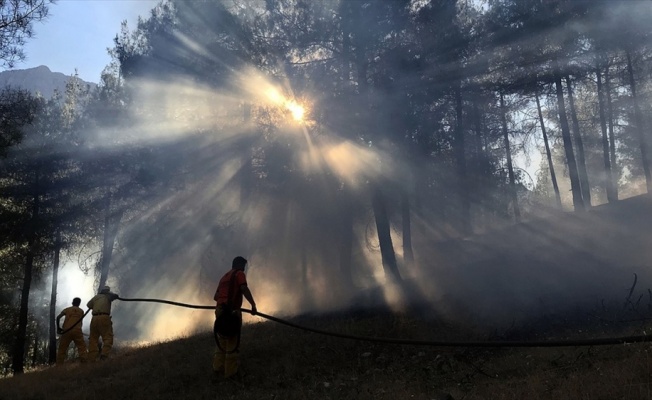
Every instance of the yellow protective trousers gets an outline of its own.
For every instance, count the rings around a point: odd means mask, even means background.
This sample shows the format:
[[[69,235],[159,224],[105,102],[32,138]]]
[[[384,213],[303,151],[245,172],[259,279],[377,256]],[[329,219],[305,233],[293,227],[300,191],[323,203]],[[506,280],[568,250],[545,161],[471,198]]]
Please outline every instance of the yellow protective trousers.
[[[78,350],[81,361],[86,361],[88,355],[86,346],[81,329],[74,329],[70,331],[65,333],[60,337],[59,344],[56,357],[56,364],[59,365],[63,364],[65,360],[67,351],[69,346],[71,342],[74,342]]]
[[[214,354],[213,363],[212,362],[213,371],[219,374],[224,373],[224,377],[229,378],[237,374],[240,363],[238,346],[239,346],[239,336],[229,337],[224,337],[217,335],[216,336],[219,343]],[[221,313],[221,309],[218,307],[216,311],[216,318]]]
[[[239,351],[235,350],[238,344],[238,338],[236,337],[225,338],[217,336],[222,350],[218,347],[215,352],[212,365],[215,372],[220,374],[224,372],[224,377],[228,378],[234,375],[238,372],[239,364]]]
[[[89,360],[94,361],[98,358],[99,348],[98,344],[100,336],[102,339],[102,346],[101,355],[106,356],[108,355],[113,345],[113,337],[114,339],[112,321],[110,315],[93,315],[90,326],[89,351]]]

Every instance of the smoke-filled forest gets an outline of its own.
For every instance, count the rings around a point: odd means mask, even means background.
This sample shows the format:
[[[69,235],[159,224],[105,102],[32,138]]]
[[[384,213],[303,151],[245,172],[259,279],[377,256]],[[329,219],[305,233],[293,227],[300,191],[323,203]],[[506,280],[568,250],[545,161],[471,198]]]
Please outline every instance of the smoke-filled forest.
[[[59,272],[66,263],[94,278],[93,292],[108,284],[120,296],[161,299],[211,305],[217,283],[237,255],[248,258],[247,279],[261,311],[282,316],[359,309],[421,310],[490,326],[517,321],[545,310],[625,300],[634,272],[640,288],[649,281],[649,209],[642,205],[652,189],[652,3],[647,1],[501,0],[163,0],[133,27],[119,27],[98,87],[90,90],[72,75],[65,90],[48,99],[9,86],[0,92],[0,368],[3,376],[55,361],[55,315],[78,293],[57,291]],[[176,337],[212,326],[213,313],[116,302],[114,319],[117,340],[147,341]],[[56,3],[26,0],[0,3],[0,57],[6,66],[18,59],[32,23],[38,23]],[[12,25],[10,3],[33,8]],[[636,222],[636,228],[622,227],[624,218]]]

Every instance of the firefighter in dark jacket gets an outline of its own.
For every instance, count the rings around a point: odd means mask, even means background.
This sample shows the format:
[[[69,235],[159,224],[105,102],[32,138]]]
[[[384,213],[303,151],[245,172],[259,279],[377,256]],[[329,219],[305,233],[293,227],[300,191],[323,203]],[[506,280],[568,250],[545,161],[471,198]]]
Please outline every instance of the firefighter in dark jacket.
[[[247,285],[246,276],[244,272],[247,262],[243,257],[238,256],[232,260],[232,269],[221,278],[214,296],[216,303],[216,322],[214,327],[216,339],[218,343],[213,362],[213,370],[219,374],[224,373],[224,378],[230,378],[236,376],[240,364],[238,351],[240,331],[242,322],[241,310],[243,295],[251,305],[253,316],[257,313],[256,304]],[[231,312],[235,318],[235,327],[228,327],[231,329],[222,329],[219,325],[222,318],[220,318],[225,311]],[[227,335],[219,332],[230,331]]]

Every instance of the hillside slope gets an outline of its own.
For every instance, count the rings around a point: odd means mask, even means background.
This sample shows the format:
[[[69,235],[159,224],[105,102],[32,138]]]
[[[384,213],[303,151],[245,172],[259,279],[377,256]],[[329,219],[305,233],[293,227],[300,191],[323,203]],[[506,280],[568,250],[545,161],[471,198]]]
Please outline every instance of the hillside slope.
[[[632,295],[636,299],[643,295],[640,306],[652,306],[652,300],[647,291],[652,284],[652,198],[644,195],[622,200],[616,204],[599,206],[586,213],[556,213],[544,218],[518,224],[487,234],[470,237],[464,240],[418,243],[419,249],[421,269],[414,274],[418,278],[415,290],[442,313],[458,320],[472,321],[490,326],[520,324],[547,314],[565,313],[572,309],[579,312],[605,304],[622,306],[636,275],[637,284]]]
[[[243,383],[226,381],[211,372],[211,357],[215,347],[210,333],[139,348],[118,348],[109,360],[88,364],[71,361],[61,367],[54,367],[0,380],[0,400],[177,399],[417,399],[427,400],[460,399],[646,399],[650,378],[649,345],[546,348],[483,349],[428,347],[383,344],[318,335],[272,323],[246,324],[242,340],[241,356],[245,375]],[[298,322],[317,328],[358,335],[379,335],[397,338],[456,340],[487,340],[482,335],[473,336],[452,326],[400,316],[383,315],[353,318],[327,318],[303,319]],[[639,327],[607,332],[604,325],[587,330],[570,329],[557,331],[560,337],[583,338],[638,331]]]

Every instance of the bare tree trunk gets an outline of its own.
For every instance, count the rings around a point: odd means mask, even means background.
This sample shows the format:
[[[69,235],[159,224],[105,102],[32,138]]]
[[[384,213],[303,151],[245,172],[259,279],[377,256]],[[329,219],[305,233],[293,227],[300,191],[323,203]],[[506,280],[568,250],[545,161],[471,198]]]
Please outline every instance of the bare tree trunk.
[[[555,195],[557,207],[561,210],[562,206],[560,194],[557,180],[550,148],[549,143],[542,112],[539,96],[537,91],[535,91],[535,97],[537,108],[539,120],[541,127],[547,159],[553,187]]]
[[[105,286],[107,281],[114,247],[122,216],[124,212],[123,210],[117,210],[114,215],[111,210],[111,195],[107,193],[105,200],[105,214],[103,244],[101,258],[99,263],[100,271],[100,276],[98,288],[98,293],[104,285]]]
[[[55,322],[56,314],[57,288],[61,246],[61,236],[59,231],[56,232],[55,243],[54,256],[50,303],[49,312],[49,330],[48,353],[48,363],[53,364],[56,360],[56,320]]]
[[[636,82],[635,82],[630,52],[628,50],[626,54],[628,74],[629,75],[632,98],[634,105],[634,110],[636,125],[636,130],[638,134],[641,154],[641,159],[646,181],[647,193],[652,193],[652,175],[651,175],[648,157],[648,148],[647,139],[643,127],[643,122],[637,96]]]
[[[24,273],[23,284],[21,292],[21,297],[17,335],[13,351],[12,364],[13,374],[22,374],[24,371],[24,361],[27,329],[29,298],[33,274],[34,255],[36,242],[36,226],[40,211],[40,203],[39,194],[33,196],[32,211],[30,222],[27,251]],[[36,179],[36,187],[38,187],[38,176]]]
[[[607,104],[607,117],[609,141],[610,159],[610,164],[612,168],[612,173],[617,176],[613,179],[614,183],[614,191],[616,199],[618,198],[618,176],[616,152],[615,144],[614,123],[613,108],[612,103],[610,73],[609,64],[608,61],[605,70],[605,88]]]
[[[392,241],[389,221],[386,209],[385,200],[380,188],[375,187],[372,196],[372,203],[381,253],[383,269],[387,278],[393,282],[398,283],[402,282],[397,263]]]
[[[566,81],[571,117],[574,133],[575,145],[577,152],[577,160],[581,191],[585,207],[591,207],[591,190],[586,166],[583,142],[581,135],[581,132],[577,116],[572,88],[572,83],[569,75],[566,75]]]
[[[608,202],[611,203],[618,201],[618,196],[614,184],[609,151],[609,142],[605,112],[604,98],[601,72],[599,64],[596,62],[596,70],[597,88],[599,112],[600,123],[602,136],[603,158],[605,169],[606,179],[605,186]]]
[[[455,88],[456,110],[456,123],[455,136],[453,140],[453,144],[458,176],[458,194],[460,203],[461,213],[460,217],[461,231],[465,236],[472,234],[472,229],[470,217],[470,203],[468,185],[467,169],[465,155],[465,142],[464,133],[462,128],[463,112],[463,108],[461,90],[461,81],[458,81]]]
[[[508,174],[510,182],[510,189],[514,211],[514,215],[516,222],[520,222],[521,218],[520,209],[518,201],[515,178],[512,161],[511,151],[508,130],[506,116],[506,110],[503,93],[500,93],[501,122],[502,126],[504,146],[505,146]]]
[[[482,154],[483,150],[482,141],[483,133],[482,128],[481,115],[480,110],[476,101],[473,101],[473,110],[475,130],[476,134],[474,136],[473,144],[475,153],[478,157]]]
[[[406,267],[412,267],[414,264],[414,256],[412,244],[411,231],[411,218],[410,203],[408,193],[406,189],[403,189],[401,195],[402,226],[403,255],[404,261]]]
[[[38,324],[37,324],[33,333],[32,352],[32,360],[31,364],[32,368],[36,367],[38,360],[38,354],[40,350],[38,344],[39,344],[38,335],[39,329]]]
[[[341,191],[342,197],[340,202],[342,205],[342,211],[340,212],[341,224],[341,234],[339,246],[339,268],[346,290],[353,288],[352,263],[354,236],[354,213],[352,207],[350,188],[345,184]],[[347,10],[340,10],[340,15],[342,15],[341,25],[342,31],[342,82],[346,88],[351,80],[351,65],[353,58],[351,48],[351,27],[350,23],[351,19],[349,5],[341,3],[340,7],[347,7]]]
[[[390,226],[386,209],[384,197],[377,183],[373,183],[371,196],[372,204],[381,253],[383,268],[388,279],[399,283],[402,281],[400,276],[391,238]],[[360,99],[364,101],[364,104],[368,104],[368,84],[367,80],[368,66],[365,56],[363,46],[356,46],[354,54],[355,58],[356,74]]]
[[[483,141],[484,136],[482,120],[482,114],[478,105],[478,100],[473,100],[473,115],[475,135],[473,135],[473,144],[475,156],[475,160],[474,171],[482,171],[481,166],[482,155],[484,154],[485,148]],[[482,199],[477,200],[473,195],[472,200],[482,205],[479,209],[479,216],[474,222],[474,226],[480,226],[483,230],[485,227],[485,219],[487,212],[486,207],[483,203]],[[476,93],[476,99],[480,98],[480,93]]]
[[[572,143],[570,130],[566,113],[565,103],[563,95],[563,91],[561,77],[557,69],[555,72],[555,82],[558,108],[563,142],[569,173],[574,209],[576,211],[585,211],[585,209],[581,193],[580,183]]]

